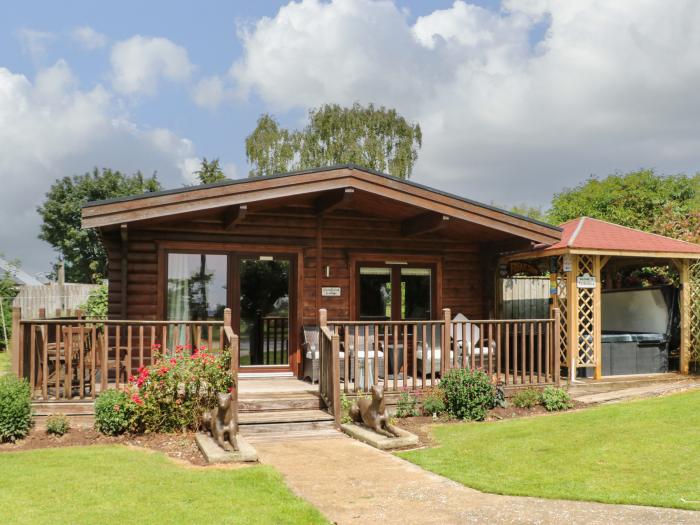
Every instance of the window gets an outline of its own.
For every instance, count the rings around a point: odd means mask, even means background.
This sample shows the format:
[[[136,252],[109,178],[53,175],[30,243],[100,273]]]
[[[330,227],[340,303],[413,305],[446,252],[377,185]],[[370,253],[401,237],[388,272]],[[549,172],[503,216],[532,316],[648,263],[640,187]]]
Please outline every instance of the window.
[[[358,319],[363,320],[423,320],[432,318],[433,311],[433,271],[430,267],[359,265],[358,280]]]
[[[197,254],[169,253],[168,258],[167,301],[167,320],[221,320],[227,303],[227,256],[218,254]]]
[[[401,268],[401,292],[402,296],[401,307],[401,319],[410,320],[431,319],[432,315],[431,287],[432,281],[432,272],[430,268]]]
[[[391,285],[392,273],[391,268],[385,267],[361,267],[359,281],[359,307],[360,319],[367,320],[384,320],[391,319],[392,315],[392,300]]]

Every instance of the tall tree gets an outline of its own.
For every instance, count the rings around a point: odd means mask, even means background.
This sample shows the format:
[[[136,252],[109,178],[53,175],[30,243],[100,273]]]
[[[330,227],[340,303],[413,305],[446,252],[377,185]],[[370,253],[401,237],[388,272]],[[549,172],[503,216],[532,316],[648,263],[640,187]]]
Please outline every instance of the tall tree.
[[[588,216],[647,231],[657,231],[664,228],[660,223],[658,217],[663,213],[670,220],[675,217],[682,217],[700,209],[700,174],[692,176],[681,175],[665,176],[658,175],[652,170],[645,169],[625,174],[612,175],[602,179],[592,178],[572,189],[568,189],[554,196],[548,215],[550,222],[557,224],[582,216]],[[679,232],[677,228],[668,231]]]
[[[118,171],[95,168],[92,172],[56,180],[47,193],[45,203],[37,209],[43,220],[39,238],[46,241],[56,249],[65,262],[66,280],[70,282],[96,282],[106,274],[106,256],[96,230],[81,230],[81,207],[86,203],[91,201],[136,195],[162,189],[155,173],[150,177],[145,177],[139,172],[133,175],[126,175]]]
[[[227,178],[220,166],[220,162],[218,158],[213,159],[212,161],[208,161],[205,156],[202,160],[199,170],[195,172],[201,184],[209,184],[226,180]]]
[[[378,108],[371,104],[366,107],[356,103],[351,108],[328,104],[309,110],[308,122],[303,129],[291,131],[281,127],[274,118],[266,114],[261,116],[255,129],[246,139],[246,154],[251,167],[250,176],[263,176],[287,171],[351,163],[402,178],[410,177],[422,143],[422,134],[419,124],[410,123],[393,109]]]

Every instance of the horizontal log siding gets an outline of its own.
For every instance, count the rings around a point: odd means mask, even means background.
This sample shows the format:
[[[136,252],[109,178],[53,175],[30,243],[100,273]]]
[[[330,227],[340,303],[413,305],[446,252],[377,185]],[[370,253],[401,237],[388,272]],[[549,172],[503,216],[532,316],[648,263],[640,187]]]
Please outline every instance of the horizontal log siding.
[[[322,297],[321,304],[316,304],[316,218],[311,208],[289,208],[272,211],[249,213],[244,220],[231,231],[224,231],[218,216],[209,220],[189,221],[178,220],[141,229],[136,225],[129,225],[128,242],[127,312],[121,312],[121,253],[119,233],[103,235],[109,262],[109,313],[111,318],[142,319],[152,320],[161,318],[157,303],[158,269],[158,240],[250,243],[302,247],[304,256],[303,287],[299,292],[303,302],[303,323],[317,324],[318,308],[326,308],[331,319],[347,319],[351,318],[349,293],[350,283],[349,254],[372,253],[387,253],[387,259],[400,259],[402,254],[437,256],[441,258],[443,271],[442,295],[444,304],[438,304],[437,316],[442,308],[449,308],[454,312],[462,312],[470,318],[486,318],[488,313],[484,303],[483,272],[479,254],[480,246],[464,240],[443,240],[432,234],[423,237],[407,238],[401,235],[400,222],[368,217],[359,217],[353,212],[337,210],[323,219],[323,235],[322,266],[330,265],[330,277],[323,276],[321,286],[337,286],[341,288],[341,297]]]

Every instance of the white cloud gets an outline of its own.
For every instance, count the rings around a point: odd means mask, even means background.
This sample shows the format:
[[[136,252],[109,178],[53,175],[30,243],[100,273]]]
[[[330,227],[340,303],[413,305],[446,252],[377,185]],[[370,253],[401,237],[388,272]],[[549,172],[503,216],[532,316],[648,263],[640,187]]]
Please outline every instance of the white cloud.
[[[159,178],[167,188],[184,183],[182,168],[187,159],[194,156],[194,148],[191,142],[163,129],[143,129],[114,109],[115,103],[110,93],[100,85],[88,90],[81,89],[66,62],[60,61],[53,66],[40,71],[34,80],[0,67],[0,225],[0,250],[9,258],[21,258],[30,272],[47,270],[54,257],[49,246],[38,238],[40,219],[36,211],[55,178],[86,172],[95,167],[108,167],[130,173],[140,170],[147,174],[157,171]]]
[[[265,17],[239,31],[245,55],[231,66],[230,77],[243,95],[256,94],[274,110],[283,111],[326,103],[374,102],[397,108],[403,114],[422,123],[424,142],[415,174],[417,180],[486,201],[547,203],[553,193],[590,175],[648,166],[669,172],[697,170],[700,145],[700,106],[696,92],[700,81],[700,33],[694,30],[700,23],[700,4],[691,0],[633,2],[533,0],[506,1],[497,13],[461,1],[411,22],[392,1],[348,0],[304,0],[286,5],[273,17]],[[532,45],[530,34],[544,22],[550,23],[541,42]]]
[[[111,53],[112,76],[113,86],[118,92],[131,95],[140,94],[153,95],[156,91],[161,78],[171,81],[178,82],[188,81],[194,69],[193,65],[190,61],[186,49],[165,38],[157,37],[145,37],[137,35],[126,40],[118,42],[113,46]]]
[[[72,38],[82,45],[85,49],[92,50],[101,48],[107,45],[109,39],[103,34],[98,32],[90,26],[82,26],[74,29],[71,34]]]
[[[229,96],[224,85],[224,81],[218,76],[202,78],[195,86],[192,93],[193,99],[198,106],[210,109],[215,109]]]
[[[22,49],[25,54],[29,55],[33,62],[37,63],[41,62],[45,59],[48,45],[55,37],[54,33],[40,31],[28,28],[20,28],[17,32],[17,36],[20,42]]]

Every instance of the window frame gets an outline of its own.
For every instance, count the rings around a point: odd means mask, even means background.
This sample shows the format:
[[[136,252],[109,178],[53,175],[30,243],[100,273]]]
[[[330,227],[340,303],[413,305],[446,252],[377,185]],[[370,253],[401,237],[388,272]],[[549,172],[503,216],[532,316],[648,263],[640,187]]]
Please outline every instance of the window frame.
[[[431,319],[437,319],[438,303],[438,283],[439,263],[434,261],[430,262],[423,260],[408,260],[403,263],[404,257],[391,257],[402,261],[402,264],[393,264],[385,260],[358,258],[354,263],[354,275],[352,282],[354,289],[354,306],[352,314],[355,320],[365,320],[369,322],[377,320],[362,318],[360,310],[361,292],[360,278],[361,280],[360,267],[387,268],[391,269],[391,318],[387,321],[403,321],[401,314],[401,268],[425,268],[431,271],[430,297]],[[383,259],[390,258],[384,255]],[[410,319],[417,321],[419,319]]]

